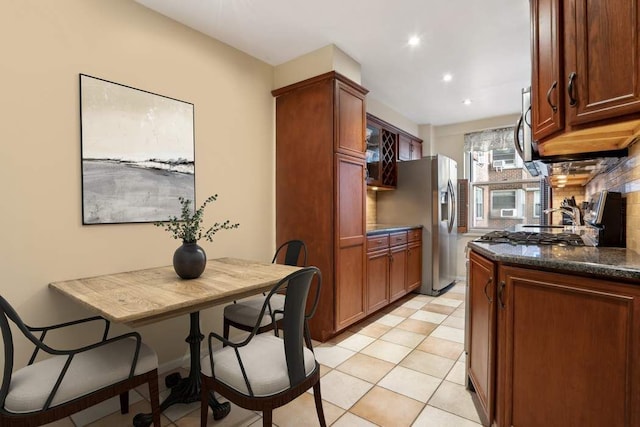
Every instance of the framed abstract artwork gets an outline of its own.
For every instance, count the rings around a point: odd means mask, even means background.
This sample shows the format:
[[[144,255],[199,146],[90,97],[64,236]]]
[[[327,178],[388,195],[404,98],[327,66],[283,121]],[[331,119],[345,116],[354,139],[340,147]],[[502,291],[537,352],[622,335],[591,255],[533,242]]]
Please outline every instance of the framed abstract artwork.
[[[82,170],[82,210],[83,224],[105,224],[166,221],[171,216],[180,216],[179,196],[195,201],[194,119],[194,108],[193,104],[80,73],[81,152]]]

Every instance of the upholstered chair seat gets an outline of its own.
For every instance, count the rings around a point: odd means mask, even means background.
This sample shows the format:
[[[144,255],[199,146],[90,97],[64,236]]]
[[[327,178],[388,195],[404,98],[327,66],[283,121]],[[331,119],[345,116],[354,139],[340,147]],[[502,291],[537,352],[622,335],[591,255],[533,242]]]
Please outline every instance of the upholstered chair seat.
[[[252,297],[240,300],[236,303],[225,306],[224,311],[224,316],[225,320],[235,324],[254,326],[265,301],[265,296],[259,296],[257,297]],[[282,320],[282,313],[276,313],[277,310],[282,311],[284,308],[284,295],[277,294],[272,297],[270,304],[276,321]],[[264,315],[261,320],[259,327],[269,329],[273,321],[272,317]]]
[[[78,354],[70,365],[50,406],[54,407],[124,380],[128,378],[130,365],[136,346],[135,340],[127,339],[102,347],[98,347],[83,353]],[[14,413],[26,413],[42,410],[51,391],[64,367],[67,356],[54,356],[50,358],[17,370],[12,376],[12,380],[5,402],[5,410]],[[134,374],[138,375],[156,369],[158,364],[157,354],[145,344],[141,343],[140,351]]]

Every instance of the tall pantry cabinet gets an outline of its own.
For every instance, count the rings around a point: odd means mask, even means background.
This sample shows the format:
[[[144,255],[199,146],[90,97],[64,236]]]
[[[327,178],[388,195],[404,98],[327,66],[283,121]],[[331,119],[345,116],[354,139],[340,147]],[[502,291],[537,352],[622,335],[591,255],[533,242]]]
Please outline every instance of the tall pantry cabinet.
[[[366,272],[366,233],[365,216],[366,194],[365,129],[366,123],[365,98],[367,90],[336,72],[330,72],[272,91],[276,101],[276,240],[278,244],[291,239],[305,240],[308,251],[308,264],[317,266],[322,272],[322,284],[318,309],[310,324],[313,339],[324,341],[338,331],[363,318],[366,312],[365,276]]]

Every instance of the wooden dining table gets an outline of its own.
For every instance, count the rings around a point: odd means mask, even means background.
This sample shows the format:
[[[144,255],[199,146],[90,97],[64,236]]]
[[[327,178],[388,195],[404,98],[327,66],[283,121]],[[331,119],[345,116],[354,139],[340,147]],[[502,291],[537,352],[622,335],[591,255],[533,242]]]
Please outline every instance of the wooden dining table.
[[[185,280],[178,277],[172,266],[167,266],[50,283],[50,287],[110,321],[136,327],[187,314],[190,316],[190,331],[186,339],[190,349],[190,373],[185,379],[176,373],[166,377],[166,384],[171,390],[170,394],[161,404],[161,411],[176,403],[190,403],[200,400],[200,345],[204,338],[200,330],[199,314],[201,310],[267,291],[282,279],[301,268],[297,267],[233,258],[208,259],[204,273],[197,279]],[[219,403],[211,394],[209,401],[215,419],[224,418],[230,411],[229,402]],[[151,424],[151,414],[138,414],[134,419],[134,426],[147,426]]]

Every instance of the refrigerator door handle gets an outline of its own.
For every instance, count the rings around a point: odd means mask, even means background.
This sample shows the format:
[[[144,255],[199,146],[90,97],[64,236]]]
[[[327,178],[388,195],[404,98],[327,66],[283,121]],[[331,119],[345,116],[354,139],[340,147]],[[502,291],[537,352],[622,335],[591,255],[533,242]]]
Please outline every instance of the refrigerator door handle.
[[[449,193],[450,200],[449,207],[450,211],[449,213],[449,217],[448,232],[451,233],[453,229],[454,223],[455,225],[456,206],[455,193],[451,179],[449,179],[448,182],[447,190]]]

